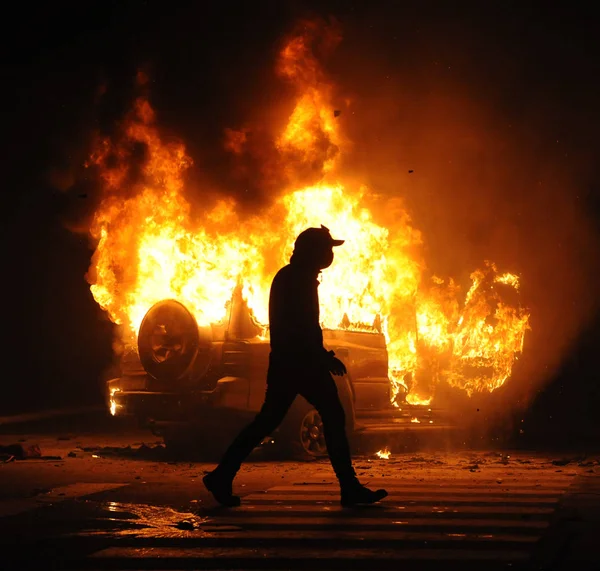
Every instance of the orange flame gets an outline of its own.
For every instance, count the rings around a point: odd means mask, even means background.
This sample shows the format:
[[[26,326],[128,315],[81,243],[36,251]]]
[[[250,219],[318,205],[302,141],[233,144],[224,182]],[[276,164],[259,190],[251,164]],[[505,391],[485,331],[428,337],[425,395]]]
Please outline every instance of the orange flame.
[[[244,297],[259,323],[267,324],[267,304],[270,282],[276,270],[288,261],[296,235],[306,227],[324,224],[347,242],[337,250],[335,263],[322,275],[320,294],[323,327],[384,332],[387,341],[392,399],[396,406],[404,400],[413,404],[430,404],[438,384],[443,381],[470,394],[497,389],[509,378],[515,360],[522,350],[530,315],[518,303],[519,278],[514,274],[500,273],[491,261],[471,275],[472,284],[461,300],[461,288],[452,280],[423,278],[424,263],[416,253],[422,239],[399,200],[382,200],[370,188],[345,182],[336,170],[344,141],[330,100],[332,91],[310,49],[311,34],[294,37],[284,48],[278,66],[280,74],[292,82],[298,93],[295,107],[276,144],[291,181],[295,171],[309,165],[321,174],[321,182],[304,188],[289,187],[261,216],[241,217],[234,200],[224,200],[194,216],[185,195],[184,173],[192,164],[182,143],[164,143],[156,126],[154,113],[146,99],[138,99],[120,141],[100,140],[88,164],[98,167],[105,193],[90,230],[97,243],[88,277],[93,296],[114,322],[122,326],[122,338],[126,346],[134,347],[138,328],[148,308],[165,297],[180,300],[192,311],[200,325],[222,322],[235,285],[241,284]],[[140,177],[133,177],[137,162],[130,149],[140,144],[147,150]],[[228,134],[233,151],[241,152],[243,140]]]
[[[391,457],[391,453],[389,449],[386,446],[386,448],[375,453],[378,458],[387,460]]]
[[[283,132],[276,140],[276,146],[283,157],[286,171],[300,169],[306,167],[323,175],[334,170],[343,140],[337,124],[336,111],[331,104],[333,87],[328,81],[313,51],[313,46],[319,39],[323,39],[331,46],[335,45],[340,39],[333,28],[323,28],[314,22],[306,22],[299,34],[291,38],[281,51],[277,67],[278,74],[291,83],[299,94],[293,111]]]

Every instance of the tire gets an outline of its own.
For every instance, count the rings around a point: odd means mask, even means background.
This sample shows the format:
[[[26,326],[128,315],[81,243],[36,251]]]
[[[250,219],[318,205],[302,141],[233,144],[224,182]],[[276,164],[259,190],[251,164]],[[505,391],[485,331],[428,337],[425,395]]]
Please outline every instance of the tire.
[[[207,331],[199,328],[193,315],[179,302],[172,300],[164,300],[152,306],[145,316],[141,324],[138,336],[138,351],[141,363],[147,373],[158,382],[172,386],[175,382],[185,386],[185,381],[191,378],[200,378],[206,371],[210,363],[211,338]]]
[[[297,397],[279,430],[279,434],[275,436],[275,440],[278,445],[276,449],[279,454],[286,458],[301,460],[313,460],[327,456],[327,450],[325,442],[321,417],[313,406],[301,397]]]
[[[279,429],[278,434],[274,437],[278,455],[287,458],[301,460],[313,460],[325,457],[328,455],[324,436],[322,420],[315,408],[302,397],[297,397]],[[349,378],[345,377],[335,379],[341,403],[344,409],[346,420],[346,431],[348,440],[352,441],[354,429],[354,411]]]

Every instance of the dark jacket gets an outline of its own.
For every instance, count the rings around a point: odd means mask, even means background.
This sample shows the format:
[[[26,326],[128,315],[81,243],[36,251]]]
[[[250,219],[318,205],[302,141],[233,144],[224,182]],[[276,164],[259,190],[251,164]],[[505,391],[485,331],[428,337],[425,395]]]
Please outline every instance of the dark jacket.
[[[318,287],[319,283],[315,276],[300,266],[289,264],[280,270],[276,275],[271,286],[269,303],[270,343],[273,357],[288,357],[305,360],[312,364],[323,364],[330,355],[323,347],[323,336],[319,320],[319,308]]]

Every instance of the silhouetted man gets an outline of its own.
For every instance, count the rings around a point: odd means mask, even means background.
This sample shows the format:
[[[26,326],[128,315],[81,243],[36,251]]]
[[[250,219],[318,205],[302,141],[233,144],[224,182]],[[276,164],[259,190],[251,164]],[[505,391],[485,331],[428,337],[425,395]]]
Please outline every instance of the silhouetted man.
[[[319,319],[318,276],[321,270],[331,266],[334,256],[332,247],[341,245],[344,241],[332,239],[328,228],[322,227],[304,230],[297,238],[290,263],[279,271],[272,282],[269,304],[270,338],[271,348],[265,401],[258,415],[234,440],[216,469],[204,477],[203,482],[219,503],[231,507],[240,505],[240,497],[232,495],[232,482],[242,463],[254,448],[278,427],[297,395],[301,395],[316,408],[322,418],[327,449],[334,470],[340,484],[342,505],[372,504],[387,496],[386,490],[372,491],[359,483],[352,465],[350,450],[345,430],[345,415],[332,374],[340,376],[346,373],[345,365],[323,346],[323,337]]]

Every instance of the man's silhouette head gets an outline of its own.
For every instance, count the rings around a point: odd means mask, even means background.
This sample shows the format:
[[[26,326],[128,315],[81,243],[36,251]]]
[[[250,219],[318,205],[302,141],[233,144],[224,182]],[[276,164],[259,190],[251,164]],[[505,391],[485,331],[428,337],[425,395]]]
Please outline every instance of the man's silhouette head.
[[[294,252],[292,256],[292,263],[299,264],[312,270],[318,271],[327,268],[332,264],[334,256],[332,247],[342,245],[345,240],[337,240],[333,239],[328,228],[322,226],[319,228],[309,228],[300,233],[295,242]]]

